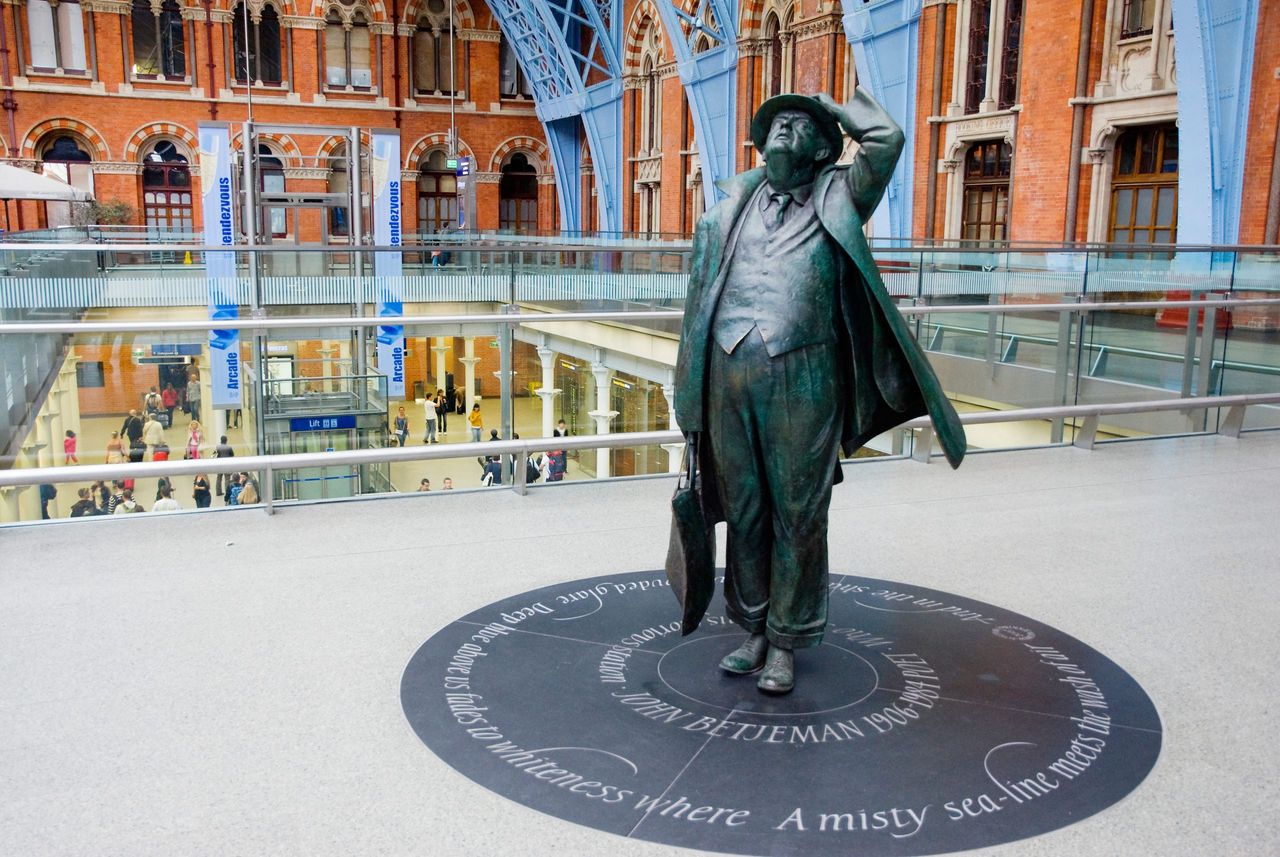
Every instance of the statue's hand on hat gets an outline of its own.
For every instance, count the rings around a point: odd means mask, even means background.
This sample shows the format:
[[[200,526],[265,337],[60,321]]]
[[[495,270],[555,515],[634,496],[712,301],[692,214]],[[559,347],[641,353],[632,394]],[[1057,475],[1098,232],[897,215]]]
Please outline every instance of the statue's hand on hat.
[[[844,132],[855,141],[860,140],[864,132],[858,125],[848,105],[843,105],[835,101],[831,95],[825,92],[818,92],[812,97],[830,112]]]

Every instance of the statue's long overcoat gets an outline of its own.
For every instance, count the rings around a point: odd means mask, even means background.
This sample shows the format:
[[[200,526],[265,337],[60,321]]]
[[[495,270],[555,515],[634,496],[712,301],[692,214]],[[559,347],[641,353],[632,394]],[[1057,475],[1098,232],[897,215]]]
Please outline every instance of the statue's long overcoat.
[[[820,222],[847,256],[838,293],[844,386],[850,396],[840,443],[847,456],[872,438],[926,412],[931,418],[943,452],[953,467],[958,467],[965,452],[965,432],[926,358],[886,290],[863,233],[863,222],[878,202],[902,145],[899,132],[896,147],[866,146],[851,166],[828,166],[815,179],[814,199]],[[729,195],[703,216],[696,231],[676,377],[675,413],[679,426],[686,433],[703,433],[715,415],[706,413],[708,351],[714,345],[710,329],[723,284],[724,253],[730,234],[747,201],[765,178],[764,168],[756,168],[717,184]],[[714,487],[713,463],[704,444],[700,446],[699,463],[705,485]],[[711,520],[723,520],[713,487],[702,494]],[[835,468],[834,481],[841,481],[840,467]]]

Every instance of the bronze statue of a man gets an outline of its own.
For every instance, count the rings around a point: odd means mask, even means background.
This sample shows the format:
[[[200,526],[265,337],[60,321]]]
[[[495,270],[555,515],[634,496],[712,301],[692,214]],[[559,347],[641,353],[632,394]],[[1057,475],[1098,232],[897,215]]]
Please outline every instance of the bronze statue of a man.
[[[794,687],[793,650],[820,644],[826,623],[828,591],[827,521],[833,482],[841,481],[840,450],[850,454],[872,437],[926,412],[932,417],[940,444],[952,466],[958,466],[966,449],[963,429],[927,361],[884,288],[862,230],[883,194],[905,141],[900,128],[861,87],[848,104],[838,105],[828,96],[779,95],[764,102],[751,123],[751,137],[766,163],[719,184],[728,195],[698,222],[676,375],[675,418],[696,449],[707,522],[728,522],[725,594],[729,616],[751,635],[719,665],[735,675],[761,672],[757,685],[764,692],[787,693]],[[838,167],[845,132],[860,146],[851,163]]]

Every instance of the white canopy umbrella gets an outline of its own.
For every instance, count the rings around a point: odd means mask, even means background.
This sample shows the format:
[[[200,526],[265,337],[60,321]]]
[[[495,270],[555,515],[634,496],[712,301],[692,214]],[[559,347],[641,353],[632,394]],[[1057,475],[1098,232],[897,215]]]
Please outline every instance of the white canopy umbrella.
[[[7,200],[15,199],[24,200],[59,201],[86,201],[92,198],[90,193],[54,178],[6,164],[0,164],[0,199]]]
[[[26,170],[7,164],[0,164],[0,200],[4,200],[5,212],[5,228],[8,229],[9,209],[9,200],[27,200],[67,202],[87,201],[92,198],[92,194],[55,178]]]

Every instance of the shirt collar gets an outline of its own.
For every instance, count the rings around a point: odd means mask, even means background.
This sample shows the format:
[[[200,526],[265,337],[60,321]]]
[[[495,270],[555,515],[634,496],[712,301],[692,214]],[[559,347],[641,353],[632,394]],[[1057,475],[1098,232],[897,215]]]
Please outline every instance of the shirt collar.
[[[776,191],[767,181],[763,183],[764,197],[764,205],[768,205],[771,199],[772,194],[779,193],[785,193],[789,195],[795,203],[802,206],[808,202],[814,190],[814,182],[795,187],[787,191]]]

